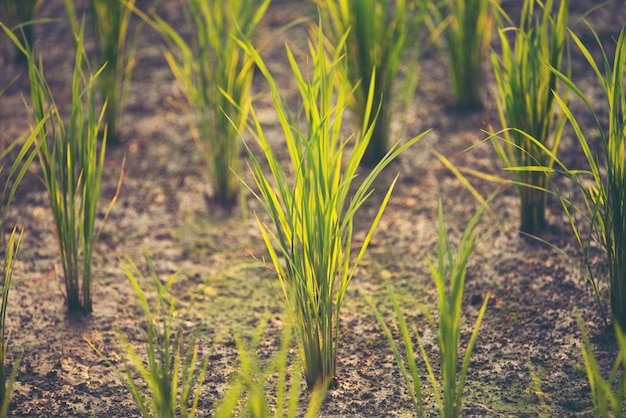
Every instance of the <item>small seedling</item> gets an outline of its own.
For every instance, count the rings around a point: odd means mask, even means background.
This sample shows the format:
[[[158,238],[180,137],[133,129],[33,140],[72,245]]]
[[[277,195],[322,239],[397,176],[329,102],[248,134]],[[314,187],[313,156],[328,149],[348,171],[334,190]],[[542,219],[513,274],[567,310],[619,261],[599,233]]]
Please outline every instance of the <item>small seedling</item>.
[[[140,303],[144,313],[147,342],[145,353],[140,353],[124,333],[118,332],[118,338],[127,357],[123,373],[87,339],[88,345],[101,356],[114,371],[130,392],[143,417],[148,418],[154,417],[167,418],[184,417],[191,418],[195,416],[209,360],[208,354],[199,364],[200,346],[195,336],[186,341],[182,328],[175,329],[174,319],[176,312],[174,298],[168,293],[179,273],[172,274],[163,284],[157,274],[150,255],[145,251],[145,256],[150,272],[150,281],[144,277],[135,263],[129,258],[121,263]],[[152,305],[143,286],[151,282],[156,292],[156,303]],[[133,369],[139,373],[139,377],[148,388],[149,397],[140,391]],[[188,346],[186,353],[182,347]],[[142,356],[147,355],[147,362]]]
[[[437,289],[439,310],[439,344],[441,379],[436,376],[430,359],[422,343],[416,327],[410,329],[390,287],[389,291],[400,330],[405,352],[403,357],[390,330],[376,306],[371,300],[367,300],[383,330],[389,342],[418,417],[424,416],[424,408],[419,368],[416,361],[410,331],[416,336],[420,353],[425,364],[441,416],[451,418],[460,416],[464,387],[471,356],[490,296],[484,298],[469,341],[465,351],[462,363],[459,363],[458,353],[460,340],[462,305],[467,264],[476,244],[476,236],[474,230],[484,208],[480,208],[469,222],[454,254],[445,228],[441,202],[439,202],[438,213],[438,248],[437,264],[427,261]]]
[[[213,415],[217,418],[229,418],[233,416],[248,416],[258,418],[272,417],[281,418],[294,418],[298,416],[303,416],[299,408],[301,395],[301,364],[297,359],[293,367],[289,367],[289,354],[293,343],[292,339],[293,325],[289,323],[284,327],[280,349],[265,364],[261,361],[257,352],[266,321],[261,321],[250,343],[246,344],[241,338],[237,338],[237,344],[240,362],[240,368],[231,382],[219,406]],[[304,417],[309,418],[317,417],[326,393],[326,388],[322,386],[316,388],[309,396],[309,400]],[[275,376],[275,402],[274,413],[271,412],[267,395],[269,388],[269,379]],[[291,379],[287,380],[291,368]]]

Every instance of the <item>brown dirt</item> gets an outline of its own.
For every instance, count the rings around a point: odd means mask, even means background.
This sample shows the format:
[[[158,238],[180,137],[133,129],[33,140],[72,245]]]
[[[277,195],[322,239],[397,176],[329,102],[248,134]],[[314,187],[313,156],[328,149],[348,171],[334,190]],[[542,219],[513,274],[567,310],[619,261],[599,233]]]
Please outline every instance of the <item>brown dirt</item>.
[[[184,114],[170,102],[180,95],[162,56],[159,37],[149,29],[142,31],[134,79],[119,125],[121,144],[108,150],[103,200],[113,197],[123,155],[127,159],[122,193],[105,228],[94,262],[94,312],[89,318],[73,319],[66,316],[59,256],[46,193],[34,164],[18,192],[6,228],[18,223],[26,229],[15,276],[21,282],[11,290],[8,317],[10,333],[9,359],[24,351],[9,413],[13,416],[75,416],[122,417],[139,415],[130,395],[108,367],[84,342],[87,337],[121,368],[123,355],[113,330],[120,329],[141,347],[143,320],[118,259],[129,256],[143,267],[142,246],[150,252],[163,279],[181,268],[182,274],[174,288],[187,329],[199,331],[205,354],[218,334],[226,333],[211,354],[209,371],[200,402],[200,416],[210,416],[238,363],[234,335],[250,333],[262,318],[270,317],[259,351],[264,358],[278,348],[283,308],[270,283],[273,275],[257,262],[266,253],[252,213],[261,208],[250,194],[244,195],[242,207],[228,215],[203,198],[209,192],[203,164],[190,137]],[[391,280],[410,321],[415,323],[431,353],[437,340],[420,309],[422,305],[435,314],[436,295],[424,259],[435,255],[437,199],[442,199],[448,228],[457,239],[477,206],[475,200],[430,151],[435,148],[457,165],[503,176],[499,162],[488,144],[463,152],[486,137],[481,130],[498,120],[492,96],[493,79],[486,67],[485,110],[468,115],[454,111],[444,62],[436,49],[423,56],[420,86],[408,113],[406,135],[416,135],[430,128],[434,130],[383,174],[378,184],[380,191],[400,171],[400,181],[369,250],[348,293],[343,313],[338,368],[339,388],[331,390],[322,410],[322,416],[411,416],[411,405],[384,335],[362,297],[370,295],[390,319],[385,282]],[[470,262],[467,281],[463,341],[467,339],[484,293],[493,293],[472,359],[463,412],[464,416],[593,416],[590,393],[581,365],[580,340],[574,314],[576,308],[586,321],[602,364],[609,365],[616,353],[615,343],[605,332],[588,284],[572,262],[552,248],[518,236],[518,204],[514,188],[503,187],[492,203],[497,217],[484,216],[480,227],[483,232],[495,225],[497,230],[480,244]],[[315,8],[305,1],[274,0],[261,29],[261,39],[272,41],[265,51],[269,67],[293,101],[295,92],[282,45],[287,39],[304,50],[306,27],[301,24],[276,37],[276,29],[303,16],[314,16]],[[71,39],[60,0],[46,1],[40,15],[62,19],[36,27],[39,51],[43,53],[46,75],[61,107],[67,106],[69,77],[72,64]],[[24,68],[14,64],[12,50],[6,41],[0,47],[0,86],[17,74],[21,76],[0,100],[0,144],[5,145],[25,131],[31,121],[23,103],[28,84]],[[551,198],[548,210],[549,230],[542,236],[578,260],[577,249],[558,202]],[[607,46],[626,20],[624,1],[612,1],[589,17]],[[278,144],[283,139],[260,76],[254,82],[262,96],[254,103],[270,134]],[[574,76],[586,92],[601,101],[599,86],[579,54],[572,52]],[[583,163],[573,136],[568,132],[561,155],[568,164],[580,167]],[[178,1],[162,1],[159,12],[183,28]],[[596,3],[592,0],[572,1],[572,22]],[[474,185],[486,196],[498,186],[476,180]],[[376,211],[376,194],[361,216],[366,219]],[[591,47],[593,39],[580,23],[575,29]],[[507,0],[503,5],[506,10],[518,9],[517,0]],[[594,124],[588,119],[583,126],[593,134]],[[434,408],[432,393],[428,392],[429,408]]]

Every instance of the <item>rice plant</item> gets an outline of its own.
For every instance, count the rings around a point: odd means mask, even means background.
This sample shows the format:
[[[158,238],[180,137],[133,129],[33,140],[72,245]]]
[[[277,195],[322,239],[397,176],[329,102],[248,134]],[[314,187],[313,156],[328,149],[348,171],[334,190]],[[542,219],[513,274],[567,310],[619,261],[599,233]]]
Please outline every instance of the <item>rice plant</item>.
[[[28,63],[32,108],[36,124],[42,126],[38,135],[38,155],[54,218],[61,256],[65,282],[68,312],[73,313],[88,313],[92,311],[91,288],[91,261],[99,232],[95,228],[106,147],[106,127],[100,135],[106,105],[97,113],[94,84],[101,71],[91,74],[87,65],[83,46],[84,24],[78,33],[72,84],[71,109],[69,119],[64,119],[45,80],[42,61],[36,62],[34,53],[26,48],[5,26],[0,24],[22,52],[28,55]],[[116,198],[114,197],[105,214],[103,224]]]
[[[215,199],[222,207],[229,208],[236,204],[241,186],[237,175],[240,171],[239,156],[242,144],[236,131],[243,130],[248,122],[248,108],[252,99],[250,90],[254,71],[253,62],[238,45],[236,38],[241,34],[248,37],[252,35],[264,15],[271,0],[190,0],[183,3],[189,17],[188,27],[193,29],[192,41],[187,41],[170,25],[157,15],[148,15],[135,8],[135,12],[157,30],[166,41],[165,57],[193,112],[190,122],[191,132],[198,146],[199,152],[206,164]]]
[[[248,416],[258,418],[273,417],[281,417],[294,418],[298,416],[309,418],[317,417],[325,396],[326,388],[322,386],[316,387],[309,397],[309,401],[305,411],[299,411],[301,393],[300,386],[301,366],[298,360],[294,363],[289,381],[286,380],[289,373],[289,355],[293,343],[292,339],[293,325],[288,323],[284,328],[280,348],[268,361],[262,362],[257,353],[265,322],[261,321],[250,343],[246,344],[241,338],[237,338],[237,342],[240,364],[240,368],[231,382],[217,409],[213,415],[217,418],[229,418],[233,416]],[[267,395],[269,388],[269,380],[275,376],[275,406],[271,408]]]
[[[274,152],[276,145],[268,140],[253,108],[251,112],[254,125],[253,134],[263,153],[262,157],[269,166],[270,174],[265,174],[255,151],[246,146],[250,160],[250,168],[259,193],[252,190],[269,216],[273,227],[256,218],[275,269],[283,298],[295,323],[308,387],[312,389],[321,384],[335,385],[340,312],[347,289],[371,239],[391,195],[396,180],[390,186],[356,255],[352,257],[354,219],[359,209],[371,194],[373,181],[391,161],[421,138],[425,133],[402,144],[396,143],[360,183],[355,182],[358,168],[373,132],[369,114],[375,101],[373,85],[367,100],[365,123],[360,130],[345,140],[340,133],[344,112],[348,107],[349,91],[338,81],[345,35],[331,57],[324,48],[325,41],[320,28],[317,39],[309,42],[308,78],[298,65],[290,48],[286,47],[288,59],[299,88],[307,130],[300,130],[298,121],[291,112],[276,83],[259,54],[248,41],[242,43],[270,85],[274,104],[285,138],[285,146],[289,154],[288,168],[283,166]]]
[[[38,10],[43,2],[43,0],[4,0],[6,10],[8,18],[8,24],[15,29],[19,27],[19,29],[23,37],[23,42],[27,45],[33,45],[33,32],[34,28],[32,22],[34,19]],[[15,58],[18,63],[27,63],[27,57],[17,48],[17,53]]]
[[[441,378],[436,376],[430,359],[422,343],[415,324],[410,329],[390,287],[390,295],[400,331],[404,352],[403,356],[390,330],[385,323],[381,314],[372,301],[367,300],[384,331],[390,345],[418,417],[425,415],[420,374],[415,357],[411,334],[411,330],[415,337],[431,383],[439,411],[441,416],[446,418],[459,417],[462,406],[463,391],[472,353],[489,299],[489,294],[484,299],[460,364],[458,358],[461,324],[462,305],[467,264],[476,244],[475,227],[484,208],[482,205],[469,222],[460,241],[455,255],[445,229],[442,206],[439,201],[438,212],[438,241],[437,245],[438,255],[436,264],[427,261],[437,289],[439,310],[439,346]],[[429,317],[432,325],[433,320]]]
[[[619,326],[614,327],[619,349],[613,366],[606,380],[593,352],[592,346],[583,321],[579,314],[577,318],[578,327],[582,337],[583,343],[581,347],[584,364],[591,391],[591,394],[596,416],[603,418],[616,417],[623,417],[624,403],[626,397],[626,336]]]
[[[605,269],[596,270],[590,257],[592,248],[597,244],[606,254],[607,269],[606,276],[609,292],[612,319],[619,324],[623,331],[626,327],[626,175],[625,164],[626,114],[626,90],[624,84],[626,73],[626,25],[623,25],[618,39],[612,66],[606,55],[599,38],[595,35],[598,44],[603,54],[602,72],[595,61],[591,53],[579,38],[570,30],[571,37],[596,74],[606,97],[608,113],[608,128],[598,115],[597,111],[585,95],[567,75],[553,69],[560,79],[585,105],[597,123],[602,149],[602,155],[595,154],[589,139],[577,119],[563,99],[556,96],[559,105],[571,124],[589,165],[589,170],[583,171],[566,170],[565,174],[572,179],[582,192],[584,200],[584,207],[572,207],[566,198],[562,198],[563,205],[583,254],[584,262],[587,267],[588,277],[593,284],[595,293],[598,299],[598,286]],[[585,224],[581,225],[577,215],[581,215]]]
[[[366,123],[373,126],[372,136],[362,161],[365,165],[376,165],[386,154],[389,147],[390,126],[393,103],[397,101],[407,104],[413,97],[418,77],[417,60],[419,50],[418,33],[427,10],[426,3],[413,0],[316,0],[331,38],[335,43],[340,42],[346,33],[348,33],[345,50],[346,57],[345,66],[346,88],[355,88],[350,104],[360,124]],[[405,75],[406,79],[398,93],[401,97],[397,99],[394,87],[402,66],[410,55],[410,61]],[[381,107],[378,112],[368,112],[367,103],[371,78],[374,78],[373,89],[374,104]],[[369,120],[365,120],[366,115],[369,115]]]
[[[134,65],[136,45],[141,27],[140,24],[133,35],[129,35],[129,25],[135,0],[90,0],[90,7],[97,57],[94,61],[94,66],[104,68],[97,81],[98,87],[103,99],[107,104],[105,114],[105,121],[108,131],[109,142],[117,142],[118,138],[117,122],[121,107],[129,86]],[[73,0],[64,0],[71,27],[74,33],[78,33],[78,21],[75,10]]]
[[[496,100],[502,128],[502,140],[493,140],[493,145],[506,168],[513,168],[508,173],[519,194],[520,200],[521,233],[536,234],[545,228],[546,189],[549,180],[545,172],[523,169],[530,166],[553,166],[554,160],[537,145],[537,140],[555,156],[557,153],[566,119],[563,113],[556,114],[556,102],[553,92],[559,89],[558,78],[551,68],[561,69],[567,34],[568,0],[561,0],[556,15],[553,15],[553,1],[525,0],[522,7],[521,20],[518,28],[499,27],[498,31],[502,47],[501,56],[492,51],[492,62],[497,84]],[[508,36],[512,30],[514,34],[514,47],[510,42]]]
[[[23,235],[23,229],[17,236],[17,227],[12,230],[12,232],[9,237],[6,249],[4,250],[2,276],[3,280],[2,289],[2,296],[0,316],[0,417],[7,417],[9,405],[11,398],[13,385],[16,379],[19,364],[21,360],[21,355],[17,355],[11,367],[9,376],[6,375],[5,368],[5,364],[7,349],[6,320],[8,301],[10,288],[12,284],[12,277],[14,266],[17,256]],[[0,227],[4,228],[3,223]]]
[[[5,363],[8,343],[7,339],[6,326],[7,309],[14,267],[24,231],[17,233],[18,228],[14,226],[5,248],[4,243],[4,231],[8,210],[15,195],[17,188],[37,153],[35,138],[42,126],[41,123],[31,131],[30,135],[21,137],[9,145],[5,150],[0,153],[0,174],[3,170],[5,158],[15,151],[17,152],[10,166],[0,198],[0,249],[3,255],[2,272],[2,297],[0,311],[0,417],[7,417],[13,387],[17,374],[21,355],[17,355],[11,367],[9,376],[6,375]]]
[[[431,9],[436,20],[443,25],[442,31],[446,46],[448,61],[448,69],[454,98],[458,107],[464,110],[472,110],[482,108],[481,92],[482,88],[482,68],[491,39],[494,22],[494,9],[499,5],[499,0],[433,0]]]
[[[174,299],[168,292],[180,273],[173,274],[163,283],[156,272],[153,262],[148,252],[144,251],[151,278],[145,278],[136,264],[129,257],[121,264],[131,284],[144,313],[147,344],[145,352],[140,353],[122,332],[116,333],[126,356],[123,373],[96,347],[88,339],[87,342],[108,364],[130,392],[143,417],[148,418],[154,417],[165,418],[186,417],[191,418],[195,416],[209,360],[208,354],[200,361],[200,347],[195,335],[188,339],[184,335],[182,327],[175,324],[176,309]],[[154,302],[149,301],[144,287],[151,283],[157,295]],[[140,380],[148,388],[149,395],[142,393],[140,386]],[[135,370],[140,376],[136,377]],[[184,346],[188,347],[185,353]]]

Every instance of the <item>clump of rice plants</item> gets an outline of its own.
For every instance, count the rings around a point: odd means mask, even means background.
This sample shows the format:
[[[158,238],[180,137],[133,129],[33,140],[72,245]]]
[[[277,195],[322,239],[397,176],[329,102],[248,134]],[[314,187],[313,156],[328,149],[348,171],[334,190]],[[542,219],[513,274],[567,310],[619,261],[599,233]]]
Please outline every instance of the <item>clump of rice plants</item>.
[[[31,22],[35,17],[39,8],[40,8],[44,0],[4,0],[6,10],[8,17],[8,24],[15,28],[19,27],[19,32],[20,30],[23,36],[23,42],[28,45],[33,45],[33,33],[34,28]],[[18,48],[15,58],[18,63],[27,63],[27,57]]]
[[[105,114],[105,121],[108,131],[109,142],[117,141],[118,136],[117,122],[122,104],[130,82],[133,68],[137,41],[141,26],[138,26],[134,35],[129,36],[129,25],[132,14],[131,10],[136,0],[90,0],[90,7],[97,57],[94,62],[98,68],[103,67],[102,73],[99,77],[97,83],[103,99],[107,104]],[[73,32],[78,33],[78,21],[72,0],[65,0],[65,4]]]
[[[426,14],[426,2],[419,2],[412,0],[391,1],[387,0],[316,0],[328,31],[331,33],[331,38],[337,44],[348,33],[345,50],[345,75],[347,79],[346,88],[354,89],[350,104],[361,126],[365,123],[373,126],[372,136],[362,162],[367,165],[376,165],[386,154],[389,147],[390,125],[394,101],[405,103],[413,98],[417,80],[417,57],[420,47],[416,42],[421,24]],[[402,96],[396,99],[394,87],[404,61],[410,56],[411,60],[406,76],[406,81],[398,93]],[[373,78],[373,94],[375,107],[379,106],[378,112],[367,112],[367,99]],[[369,120],[363,119],[369,114]]]
[[[231,382],[217,409],[213,415],[217,418],[229,418],[233,416],[249,416],[258,418],[273,417],[281,417],[294,418],[298,416],[309,418],[317,417],[325,396],[326,388],[322,386],[316,387],[309,397],[309,401],[305,411],[299,409],[301,395],[300,382],[301,376],[299,359],[294,363],[289,381],[286,380],[289,373],[289,355],[293,342],[293,324],[287,324],[284,329],[279,350],[267,362],[262,362],[257,352],[266,321],[261,321],[249,344],[237,337],[237,342],[240,364],[240,368]],[[275,405],[273,415],[267,396],[271,376],[275,376]]]
[[[390,186],[356,256],[352,256],[353,247],[354,219],[359,209],[371,194],[373,181],[391,161],[421,138],[425,133],[402,144],[396,143],[379,163],[357,184],[356,179],[358,169],[374,129],[369,116],[375,103],[372,77],[363,126],[359,131],[346,139],[342,138],[340,131],[349,98],[345,82],[336,80],[342,63],[344,36],[331,57],[326,50],[322,31],[318,28],[317,39],[309,42],[308,78],[300,68],[288,46],[286,52],[302,98],[302,115],[306,122],[306,132],[299,129],[299,121],[292,113],[260,55],[248,41],[242,43],[270,85],[274,104],[285,138],[285,146],[289,153],[288,168],[280,162],[274,151],[276,145],[268,140],[253,108],[251,114],[254,124],[253,135],[263,153],[260,157],[250,147],[246,147],[250,160],[250,167],[258,192],[252,190],[269,216],[272,226],[257,217],[259,227],[264,238],[289,313],[294,319],[308,388],[312,389],[319,385],[335,385],[339,322],[341,309],[346,291],[365,252],[391,195],[396,180]],[[269,165],[270,174],[265,174],[259,157]]]
[[[372,301],[367,300],[383,330],[389,342],[415,409],[417,416],[424,416],[424,407],[419,369],[415,357],[411,333],[416,337],[421,356],[424,361],[440,414],[444,417],[459,417],[462,406],[463,390],[472,352],[487,305],[490,296],[485,297],[481,306],[461,363],[459,363],[458,353],[460,340],[462,305],[467,264],[476,244],[475,227],[484,208],[480,207],[468,224],[460,240],[455,256],[445,229],[442,206],[439,201],[438,214],[437,264],[427,261],[437,289],[439,310],[439,344],[441,380],[435,375],[430,358],[425,350],[415,326],[410,329],[390,287],[390,293],[393,306],[399,326],[405,353],[402,354],[382,316]],[[429,318],[434,327],[433,319]]]
[[[21,51],[28,56],[28,64],[32,109],[36,124],[41,126],[37,136],[38,154],[43,179],[48,191],[49,199],[53,213],[62,261],[68,309],[70,313],[90,313],[92,309],[91,288],[91,264],[94,248],[100,234],[95,227],[106,148],[106,128],[101,132],[106,104],[98,114],[95,95],[95,81],[101,71],[90,74],[83,45],[84,24],[78,34],[72,85],[71,108],[69,119],[63,119],[45,79],[42,61],[36,62],[34,52],[27,49],[3,24],[5,30]],[[114,202],[115,196],[105,214],[105,220]]]
[[[583,255],[589,281],[593,284],[596,297],[603,312],[598,289],[604,271],[609,291],[611,314],[613,321],[618,323],[623,331],[626,327],[626,172],[625,151],[626,129],[626,90],[624,84],[626,73],[626,25],[624,25],[617,40],[615,54],[612,65],[609,61],[596,34],[596,40],[603,53],[602,72],[595,61],[591,53],[581,40],[570,30],[572,38],[596,74],[607,100],[608,116],[608,128],[602,121],[590,101],[568,76],[555,69],[552,69],[574,94],[581,99],[596,121],[602,146],[602,154],[593,153],[590,140],[566,102],[557,95],[556,100],[571,124],[589,166],[589,170],[565,170],[564,174],[573,180],[582,193],[584,200],[584,207],[572,207],[568,199],[562,197],[563,205]],[[596,244],[606,252],[607,269],[596,269],[591,258],[591,251]],[[582,216],[583,225],[579,224],[578,215]],[[588,237],[583,235],[588,231]]]
[[[559,89],[558,77],[550,68],[561,69],[567,34],[568,0],[562,0],[555,15],[553,15],[553,1],[524,0],[520,23],[518,28],[499,27],[498,31],[502,47],[501,56],[492,51],[492,62],[497,84],[497,102],[502,128],[502,140],[496,139],[492,142],[520,196],[521,233],[536,234],[545,228],[546,189],[549,181],[547,172],[526,169],[533,166],[553,167],[554,160],[551,156],[557,153],[566,119],[563,113],[556,114],[556,102],[553,92]],[[512,30],[514,34],[514,47],[509,41],[508,36]],[[544,152],[544,148],[550,149],[550,153]]]
[[[481,93],[482,89],[482,68],[491,39],[494,22],[494,11],[500,0],[434,0],[431,9],[437,21],[444,26],[441,29],[445,41],[448,60],[448,68],[453,95],[459,108],[465,110],[482,109]]]
[[[208,354],[200,361],[200,346],[195,336],[187,340],[180,325],[176,331],[174,321],[176,310],[174,298],[168,293],[180,273],[172,274],[165,282],[161,282],[148,251],[144,252],[150,274],[150,279],[145,278],[135,263],[129,258],[121,262],[123,268],[131,284],[144,313],[147,344],[145,352],[147,362],[124,333],[118,332],[118,338],[127,357],[125,361],[123,373],[96,347],[90,341],[86,341],[108,364],[130,392],[143,418],[157,417],[168,418],[183,417],[194,418],[196,411],[209,360]],[[144,287],[151,282],[156,292],[156,303],[149,301]],[[148,387],[149,397],[142,393],[138,384],[139,379]],[[139,378],[134,376],[133,369],[139,374]],[[183,350],[187,344],[187,351]]]
[[[165,58],[184,93],[193,113],[190,119],[190,127],[201,156],[205,161],[213,189],[214,200],[223,207],[229,208],[237,203],[240,187],[238,176],[240,169],[239,156],[242,144],[236,131],[244,130],[248,120],[249,103],[252,99],[250,90],[254,71],[254,64],[237,43],[238,35],[252,36],[271,0],[217,0],[210,2],[202,0],[190,0],[183,5],[190,17],[188,26],[193,29],[192,42],[186,40],[171,26],[157,15],[148,15],[136,9],[137,13],[160,33],[167,43]]]

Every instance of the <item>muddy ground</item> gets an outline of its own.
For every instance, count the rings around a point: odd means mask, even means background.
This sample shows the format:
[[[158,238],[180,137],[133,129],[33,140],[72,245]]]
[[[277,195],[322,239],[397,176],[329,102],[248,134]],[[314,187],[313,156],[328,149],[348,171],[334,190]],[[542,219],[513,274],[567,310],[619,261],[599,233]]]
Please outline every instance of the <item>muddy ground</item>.
[[[6,229],[17,223],[26,229],[14,277],[21,282],[11,290],[8,315],[10,337],[9,360],[23,352],[10,409],[10,416],[122,417],[139,415],[130,395],[111,370],[85,342],[87,338],[120,368],[124,360],[114,330],[122,330],[140,348],[145,338],[141,313],[119,260],[128,256],[143,268],[143,247],[149,251],[163,280],[180,269],[182,273],[173,287],[185,330],[199,332],[203,353],[208,353],[218,334],[222,337],[213,351],[199,406],[199,416],[210,416],[238,365],[234,335],[249,335],[263,318],[268,321],[258,354],[265,359],[277,349],[283,324],[283,306],[272,288],[273,274],[258,262],[267,254],[253,215],[261,207],[248,192],[232,214],[220,209],[205,197],[210,194],[205,168],[189,132],[184,112],[173,104],[181,95],[163,58],[159,36],[147,27],[141,34],[133,82],[120,119],[119,143],[108,150],[102,205],[114,195],[122,159],[126,156],[123,188],[98,244],[94,264],[94,313],[81,319],[67,317],[56,237],[44,187],[35,164],[25,178],[11,210]],[[411,403],[384,336],[363,296],[373,297],[387,316],[393,331],[385,282],[391,281],[410,322],[415,323],[429,351],[434,353],[436,338],[421,309],[436,313],[436,292],[424,260],[435,256],[437,200],[441,198],[452,239],[457,239],[477,207],[476,201],[431,152],[436,149],[457,165],[503,176],[499,161],[488,143],[463,151],[486,138],[482,130],[497,122],[491,70],[485,65],[484,109],[471,114],[455,111],[441,51],[432,48],[421,57],[421,78],[402,133],[399,115],[393,124],[396,138],[433,130],[382,174],[374,197],[359,216],[366,220],[373,215],[384,188],[399,171],[401,177],[374,239],[345,299],[338,362],[338,388],[330,391],[321,416],[411,416]],[[582,367],[579,335],[573,311],[579,310],[591,334],[601,362],[608,367],[617,349],[601,318],[589,284],[573,262],[553,248],[518,236],[518,203],[515,189],[475,179],[473,183],[484,196],[500,189],[492,204],[496,217],[482,216],[480,231],[496,230],[477,247],[468,269],[462,341],[467,341],[483,295],[493,294],[476,344],[465,391],[463,416],[593,416],[590,392]],[[314,17],[316,8],[306,1],[274,0],[260,29],[260,39],[269,42],[263,54],[290,101],[296,98],[283,47],[285,40],[304,50],[307,28],[302,23],[277,36],[277,29],[302,17]],[[61,0],[45,0],[40,16],[61,19],[35,28],[49,83],[62,109],[68,102],[72,60],[71,39]],[[24,132],[32,122],[22,100],[29,95],[25,68],[14,64],[12,48],[5,41],[0,47],[0,86],[18,74],[19,78],[0,99],[0,144],[4,146]],[[612,44],[626,18],[625,2],[611,1],[588,17],[612,55]],[[541,236],[579,261],[577,247],[557,199],[548,199],[548,231]],[[264,81],[258,74],[254,86],[260,97],[254,104],[268,133],[278,145],[283,140]],[[574,78],[606,116],[600,87],[579,53],[572,51]],[[593,0],[571,1],[571,24],[591,48],[594,39],[577,19],[597,2]],[[573,167],[585,167],[574,137],[568,130],[560,156]],[[185,31],[178,1],[162,1],[158,12]],[[591,137],[597,138],[597,131],[580,104],[575,104]],[[516,16],[519,1],[507,0],[502,6]],[[428,408],[434,408],[432,393],[427,391]]]

